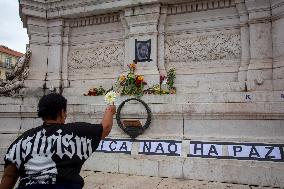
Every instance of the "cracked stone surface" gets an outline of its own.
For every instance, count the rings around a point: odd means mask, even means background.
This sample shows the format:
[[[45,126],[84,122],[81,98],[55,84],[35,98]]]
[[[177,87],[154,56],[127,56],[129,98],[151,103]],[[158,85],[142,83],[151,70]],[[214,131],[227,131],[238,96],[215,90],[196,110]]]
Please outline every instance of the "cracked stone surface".
[[[84,178],[85,184],[84,189],[144,189],[281,189],[278,187],[270,187],[254,186],[237,184],[227,183],[214,182],[210,181],[188,180],[180,179],[164,178],[143,176],[130,175],[113,173],[107,173],[88,171],[82,171],[80,175]],[[2,179],[2,172],[0,172],[0,176]]]
[[[253,186],[237,184],[226,183],[214,182],[203,181],[166,178],[153,177],[128,175],[122,174],[108,173],[85,171],[81,173],[84,178],[85,182],[84,189],[114,189],[112,188],[121,189],[179,189],[236,189],[271,189],[274,187],[269,187]]]

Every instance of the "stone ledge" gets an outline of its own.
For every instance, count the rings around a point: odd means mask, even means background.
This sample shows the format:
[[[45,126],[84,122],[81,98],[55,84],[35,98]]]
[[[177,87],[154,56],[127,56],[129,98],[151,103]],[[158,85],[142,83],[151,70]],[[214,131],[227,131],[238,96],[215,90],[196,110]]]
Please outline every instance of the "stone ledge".
[[[250,104],[254,103],[263,102],[271,103],[272,102],[284,102],[284,93],[281,89],[276,91],[258,91],[236,92],[226,92],[219,91],[211,92],[207,91],[207,93],[203,92],[190,92],[186,94],[164,95],[145,95],[140,98],[147,103],[154,104],[176,104],[199,103],[245,103],[249,102]],[[77,105],[86,104],[92,104],[105,105],[104,98],[103,96],[84,96],[82,94],[78,96],[67,95],[68,104],[73,104]],[[129,98],[134,98],[134,96],[121,96],[117,98],[117,104],[119,104],[123,101]],[[191,86],[182,85],[185,89]]]
[[[172,115],[177,116],[182,116],[187,119],[242,119],[240,118],[249,119],[277,119],[282,120],[284,112],[283,101],[275,101],[271,102],[267,101],[273,99],[274,95],[267,96],[259,93],[259,97],[268,100],[261,102],[253,102],[253,99],[249,100],[246,102],[221,102],[217,103],[203,102],[192,102],[187,101],[187,96],[180,95],[156,96],[147,96],[142,98],[149,106],[152,112],[153,117],[157,117],[161,116],[163,117]],[[68,112],[71,117],[76,115],[78,117],[87,115],[91,118],[101,118],[107,105],[103,101],[103,97],[85,97],[76,97],[70,100],[67,107]],[[37,116],[37,108],[35,104],[26,105],[0,105],[0,117],[36,118]],[[126,115],[130,117],[136,116],[140,117],[146,115],[146,112],[140,103],[132,102],[123,107],[122,115]],[[118,106],[126,97],[124,97],[117,100],[116,105]],[[197,94],[194,101],[198,101],[200,97]],[[205,94],[203,98],[207,98]]]

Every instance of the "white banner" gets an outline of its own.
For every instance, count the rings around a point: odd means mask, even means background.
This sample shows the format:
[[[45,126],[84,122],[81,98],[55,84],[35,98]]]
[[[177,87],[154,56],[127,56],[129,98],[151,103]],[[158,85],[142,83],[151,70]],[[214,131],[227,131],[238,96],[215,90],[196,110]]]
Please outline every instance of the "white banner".
[[[139,148],[139,154],[154,155],[161,155],[176,156],[180,156],[181,154],[181,141],[140,141]]]
[[[190,144],[190,154],[196,156],[207,156],[218,157],[223,156],[222,147],[222,145],[214,144],[201,144],[195,143],[197,144]]]
[[[221,159],[228,159],[249,160],[272,161],[280,161],[284,162],[283,148],[284,146],[283,144],[273,144],[251,143],[210,142],[194,141],[190,141],[188,157],[214,158]],[[120,153],[131,154],[132,148],[132,143],[139,143],[139,149],[138,153],[145,155],[156,155],[177,156],[181,156],[182,152],[182,141],[166,140],[143,140],[111,139],[109,138],[101,141],[96,151],[98,152],[111,153]]]
[[[271,146],[267,145],[268,146],[258,145],[250,145],[246,144],[248,145],[228,145],[228,152],[230,157],[240,158],[249,159],[263,159],[267,160],[272,159],[277,160],[281,160],[281,153],[280,148],[275,146]]]
[[[122,153],[131,154],[132,144],[133,142],[126,140],[125,140],[107,139],[106,140],[102,140],[99,145],[96,151],[99,152],[105,152],[118,153]]]

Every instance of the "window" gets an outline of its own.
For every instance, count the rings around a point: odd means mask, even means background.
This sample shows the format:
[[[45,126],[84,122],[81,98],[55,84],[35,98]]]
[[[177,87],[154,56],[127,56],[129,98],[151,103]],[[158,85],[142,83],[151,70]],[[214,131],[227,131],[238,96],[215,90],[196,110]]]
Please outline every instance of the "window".
[[[7,68],[11,68],[11,66],[12,58],[10,57],[6,57],[5,60],[5,67]]]

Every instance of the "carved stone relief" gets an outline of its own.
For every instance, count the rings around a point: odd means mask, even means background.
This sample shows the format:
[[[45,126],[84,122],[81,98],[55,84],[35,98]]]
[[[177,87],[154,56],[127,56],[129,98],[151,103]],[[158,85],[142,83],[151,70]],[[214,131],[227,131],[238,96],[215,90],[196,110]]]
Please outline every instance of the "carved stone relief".
[[[70,22],[70,27],[74,28],[75,27],[82,27],[90,25],[97,25],[111,23],[118,22],[120,21],[120,17],[119,13],[114,13],[112,14],[100,15],[91,17],[75,19],[71,21]]]
[[[17,62],[14,69],[11,73],[7,75],[7,80],[0,80],[0,96],[20,96],[23,91],[21,90],[24,86],[24,81],[27,77],[29,72],[29,64],[31,56],[31,52],[28,48],[24,56],[21,57]]]
[[[68,68],[70,72],[80,72],[82,71],[89,72],[97,70],[100,68],[106,68],[116,66],[121,66],[122,68],[124,61],[124,43],[122,42],[111,42],[107,43],[97,43],[93,45],[90,47],[76,48],[74,47],[70,50],[68,58]]]
[[[204,1],[194,1],[187,3],[173,4],[168,6],[168,15],[182,14],[187,13],[203,11],[215,9],[219,9],[236,6],[235,1],[231,0],[213,0],[215,1],[210,0]]]
[[[189,62],[217,60],[226,59],[239,59],[241,52],[240,36],[238,33],[226,32],[215,33],[205,34],[206,33],[200,34],[191,34],[179,35],[167,36],[166,40],[165,49],[165,58],[167,62]]]

